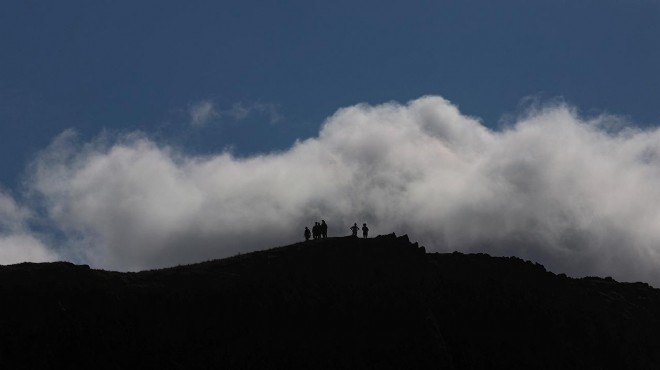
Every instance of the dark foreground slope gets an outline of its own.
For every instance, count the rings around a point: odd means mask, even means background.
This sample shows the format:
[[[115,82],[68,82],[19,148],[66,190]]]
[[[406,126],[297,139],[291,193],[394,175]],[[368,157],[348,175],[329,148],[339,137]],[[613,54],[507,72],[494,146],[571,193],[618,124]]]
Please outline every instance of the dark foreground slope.
[[[12,265],[0,268],[0,368],[303,368],[592,369],[660,369],[660,291],[641,283],[626,284],[600,278],[572,279],[546,272],[542,266],[514,258],[494,258],[486,255],[428,254],[404,237],[387,236],[366,240],[349,237],[309,242],[200,264],[139,273],[106,272],[66,263]]]

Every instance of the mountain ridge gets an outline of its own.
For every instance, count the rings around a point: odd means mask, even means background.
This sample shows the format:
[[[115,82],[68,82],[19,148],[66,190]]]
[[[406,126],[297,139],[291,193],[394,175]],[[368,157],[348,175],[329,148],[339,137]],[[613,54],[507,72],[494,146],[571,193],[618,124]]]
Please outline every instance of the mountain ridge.
[[[518,368],[645,369],[660,366],[660,316],[660,291],[644,283],[621,283],[609,278],[591,277],[576,279],[547,271],[542,265],[514,257],[492,257],[485,254],[429,253],[405,236],[391,234],[367,239],[348,237],[321,239],[189,265],[131,273],[98,270],[65,262],[0,266],[0,296],[4,297],[0,312],[0,366],[7,368],[40,368],[58,365],[110,368],[126,367],[211,368],[220,366],[230,368],[436,368],[455,369]]]

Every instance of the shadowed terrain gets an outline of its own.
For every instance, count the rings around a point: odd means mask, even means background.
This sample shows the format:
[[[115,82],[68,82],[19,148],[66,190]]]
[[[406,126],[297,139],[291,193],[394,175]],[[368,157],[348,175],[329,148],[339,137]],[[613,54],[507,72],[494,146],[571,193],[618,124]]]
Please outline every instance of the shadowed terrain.
[[[572,278],[547,272],[541,265],[515,258],[492,257],[482,254],[429,254],[406,237],[393,234],[370,239],[348,237],[323,239],[186,266],[135,273],[109,272],[66,263],[22,264],[0,267],[0,368],[188,368],[425,368],[448,369],[647,369],[660,367],[660,291],[642,283],[621,283],[608,278]]]

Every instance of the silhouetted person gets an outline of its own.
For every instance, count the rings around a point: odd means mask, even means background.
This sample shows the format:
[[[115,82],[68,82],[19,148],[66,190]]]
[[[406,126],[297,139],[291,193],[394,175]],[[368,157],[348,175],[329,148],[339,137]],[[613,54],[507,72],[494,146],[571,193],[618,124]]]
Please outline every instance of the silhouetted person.
[[[362,224],[362,237],[365,238],[369,235],[369,227],[368,229],[367,224]]]
[[[313,238],[315,239],[319,239],[320,235],[320,224],[317,222],[315,222],[315,224],[312,229]]]
[[[322,220],[320,227],[321,237],[323,238],[327,238],[327,233],[328,227],[325,221],[326,220]]]
[[[352,232],[352,236],[357,236],[357,235],[359,228],[355,222],[354,224],[350,229]]]
[[[304,234],[305,240],[307,241],[309,240],[311,236],[311,232],[309,228],[307,227],[305,227]]]

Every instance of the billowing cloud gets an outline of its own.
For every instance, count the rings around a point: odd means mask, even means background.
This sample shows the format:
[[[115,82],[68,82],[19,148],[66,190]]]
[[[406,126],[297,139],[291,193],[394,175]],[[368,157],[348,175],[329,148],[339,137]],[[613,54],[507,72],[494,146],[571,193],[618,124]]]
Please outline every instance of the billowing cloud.
[[[28,220],[31,216],[31,212],[27,209],[18,205],[18,203],[9,195],[0,191],[0,264],[10,264],[28,261],[31,262],[46,262],[58,260],[57,254],[51,250],[38,238],[29,229],[27,225]]]
[[[318,137],[296,142],[288,151],[239,159],[226,152],[204,157],[189,156],[140,135],[80,144],[71,131],[61,135],[40,155],[31,168],[32,194],[43,201],[52,224],[68,237],[69,249],[79,252],[95,267],[125,270],[151,268],[228,256],[240,252],[286,244],[302,239],[303,227],[323,218],[330,224],[329,236],[346,235],[354,222],[370,224],[371,233],[407,233],[433,251],[485,252],[496,255],[514,255],[541,262],[554,271],[577,275],[610,275],[623,280],[642,280],[660,284],[660,186],[660,130],[629,129],[614,117],[580,118],[571,108],[561,104],[537,110],[499,131],[490,130],[441,97],[424,97],[405,104],[359,105],[340,109],[324,123]]]

